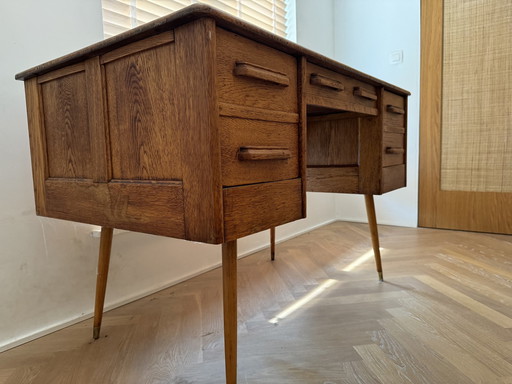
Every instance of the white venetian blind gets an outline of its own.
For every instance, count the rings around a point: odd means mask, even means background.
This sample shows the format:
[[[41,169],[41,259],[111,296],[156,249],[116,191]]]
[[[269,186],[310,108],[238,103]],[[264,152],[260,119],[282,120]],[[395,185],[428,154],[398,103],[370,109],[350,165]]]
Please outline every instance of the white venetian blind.
[[[210,5],[283,37],[286,37],[287,21],[286,0],[102,0],[104,35],[107,38],[183,8],[194,3],[202,3]]]

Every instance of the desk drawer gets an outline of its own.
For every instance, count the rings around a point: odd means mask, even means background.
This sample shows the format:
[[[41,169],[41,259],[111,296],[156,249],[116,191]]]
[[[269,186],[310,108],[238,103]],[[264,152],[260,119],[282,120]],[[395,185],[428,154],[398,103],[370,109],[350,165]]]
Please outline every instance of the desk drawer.
[[[290,179],[299,177],[299,139],[298,124],[286,123],[280,123],[229,117],[220,117],[220,128],[222,182],[223,186],[232,186]]]
[[[383,167],[395,165],[404,164],[405,162],[405,144],[404,140],[405,138],[404,134],[399,133],[383,132]]]
[[[383,128],[385,132],[405,133],[406,121],[406,101],[404,96],[397,95],[393,93],[387,91],[383,91]]]
[[[385,193],[396,189],[401,188],[406,186],[406,168],[405,164],[400,164],[402,165],[398,165],[382,168],[382,176],[381,187],[380,194]]]
[[[248,106],[253,108],[296,113],[298,112],[297,85],[297,65],[296,58],[287,54],[222,29],[217,28],[217,81],[219,102],[229,104]]]
[[[223,197],[225,241],[229,241],[306,217],[303,211],[302,179],[296,179],[227,188],[223,188]]]
[[[367,114],[372,115],[377,115],[377,93],[374,86],[313,64],[307,62],[305,90],[307,104],[340,110]]]

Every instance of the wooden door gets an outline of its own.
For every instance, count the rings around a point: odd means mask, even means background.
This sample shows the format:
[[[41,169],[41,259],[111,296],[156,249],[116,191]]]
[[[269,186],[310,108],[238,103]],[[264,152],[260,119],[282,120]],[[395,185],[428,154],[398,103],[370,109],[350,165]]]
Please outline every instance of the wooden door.
[[[498,0],[422,0],[422,44],[421,75],[419,226],[512,234],[512,22],[512,8],[508,1]]]

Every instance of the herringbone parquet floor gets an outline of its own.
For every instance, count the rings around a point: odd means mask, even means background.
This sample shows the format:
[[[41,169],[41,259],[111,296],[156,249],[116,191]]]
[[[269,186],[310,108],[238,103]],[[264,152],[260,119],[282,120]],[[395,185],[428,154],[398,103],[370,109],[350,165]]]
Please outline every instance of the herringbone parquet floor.
[[[378,384],[419,383],[423,384],[512,383],[512,238],[507,236],[450,231],[379,226],[385,283],[378,283],[367,225],[338,222],[277,245],[276,261],[271,262],[267,250],[239,260],[239,352],[238,377],[241,384]],[[153,384],[224,383],[221,287],[221,270],[217,269],[138,301],[106,313],[100,339],[93,342],[91,337],[92,321],[84,322],[0,354],[0,384],[116,383]]]

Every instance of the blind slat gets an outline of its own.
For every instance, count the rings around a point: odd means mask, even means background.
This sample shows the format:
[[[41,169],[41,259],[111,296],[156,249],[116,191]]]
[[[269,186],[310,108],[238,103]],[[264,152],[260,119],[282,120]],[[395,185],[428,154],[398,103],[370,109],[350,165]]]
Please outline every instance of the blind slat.
[[[103,15],[106,19],[103,24],[107,23],[113,25],[117,25],[128,28],[129,30],[131,27],[131,19],[130,17],[123,14],[107,10],[103,10]]]
[[[255,13],[260,14],[266,17],[272,18],[273,13],[273,7],[265,7],[261,5],[254,1],[245,1],[241,3],[241,8],[243,13]]]
[[[109,37],[127,30],[132,27],[140,25],[183,8],[193,3],[205,3],[249,22],[280,36],[286,37],[287,12],[285,0],[102,0],[104,33],[105,37]]]

